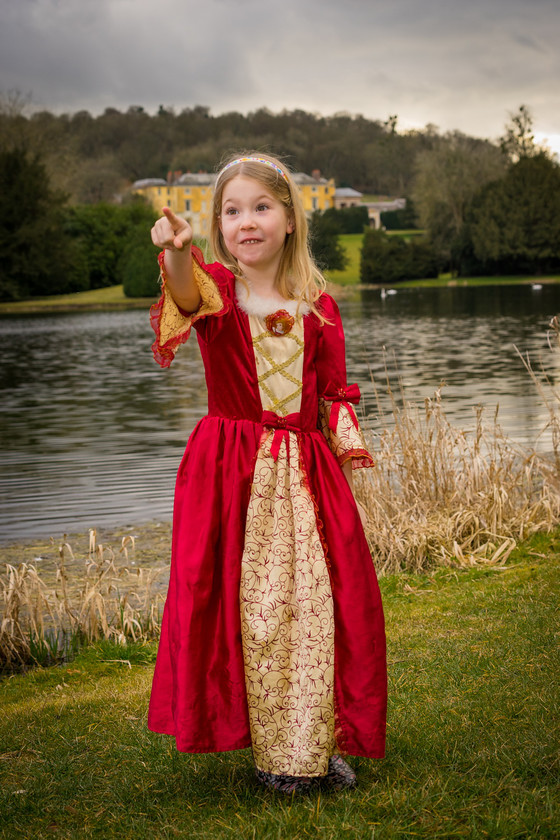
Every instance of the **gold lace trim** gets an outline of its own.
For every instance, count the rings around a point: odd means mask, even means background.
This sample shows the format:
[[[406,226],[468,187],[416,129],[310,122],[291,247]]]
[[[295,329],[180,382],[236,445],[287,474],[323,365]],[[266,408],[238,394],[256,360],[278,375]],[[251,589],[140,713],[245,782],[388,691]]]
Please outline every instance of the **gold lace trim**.
[[[345,405],[340,406],[336,433],[329,428],[329,422],[332,403],[321,398],[319,402],[319,426],[326,438],[330,448],[341,464],[352,458],[353,468],[368,467],[374,465],[373,459],[369,454],[360,428],[356,429],[352,416]]]
[[[295,330],[282,337],[274,336],[267,330],[251,336],[257,364],[258,378],[259,387],[268,400],[267,404],[263,403],[263,408],[283,416],[299,410],[299,406],[303,385],[301,377],[302,373],[302,358],[304,350],[304,341]],[[295,351],[282,361],[276,361],[267,347],[272,339],[274,349],[283,347],[284,352],[291,341],[295,344]],[[276,380],[272,387],[268,380],[278,375],[282,378]],[[269,367],[261,372],[263,359]],[[291,390],[286,389],[287,382],[296,387]],[[296,400],[297,406],[292,405],[288,410],[288,405]]]
[[[180,310],[166,286],[166,278],[163,270],[161,274],[163,297],[163,304],[159,324],[160,338],[159,343],[162,347],[169,341],[189,332],[194,321],[202,317],[218,313],[223,307],[223,301],[218,287],[215,281],[198,263],[193,256],[192,264],[194,279],[201,296],[201,302],[195,313],[185,313]]]

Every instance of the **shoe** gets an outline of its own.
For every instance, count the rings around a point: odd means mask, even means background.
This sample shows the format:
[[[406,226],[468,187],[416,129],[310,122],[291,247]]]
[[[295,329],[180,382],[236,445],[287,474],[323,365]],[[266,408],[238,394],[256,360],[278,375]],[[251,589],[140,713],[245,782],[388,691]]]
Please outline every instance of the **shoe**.
[[[319,781],[317,777],[300,777],[275,774],[264,771],[257,768],[256,773],[257,779],[267,787],[286,794],[299,793],[305,793],[317,789]]]
[[[343,758],[340,755],[336,754],[329,759],[329,766],[328,773],[324,776],[320,778],[325,787],[335,790],[340,790],[355,787],[357,779],[356,774]]]

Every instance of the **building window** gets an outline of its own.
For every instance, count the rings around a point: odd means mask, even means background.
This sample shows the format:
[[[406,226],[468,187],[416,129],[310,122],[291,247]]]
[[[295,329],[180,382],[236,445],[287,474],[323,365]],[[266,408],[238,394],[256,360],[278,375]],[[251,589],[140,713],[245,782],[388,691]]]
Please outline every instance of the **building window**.
[[[161,195],[161,187],[159,187],[158,186],[157,191],[158,196]]]
[[[191,201],[190,199],[186,199],[185,202],[185,210],[186,212],[190,212],[191,210]]]
[[[312,208],[313,210],[317,210],[318,208],[318,198],[314,196],[313,198],[312,196]]]

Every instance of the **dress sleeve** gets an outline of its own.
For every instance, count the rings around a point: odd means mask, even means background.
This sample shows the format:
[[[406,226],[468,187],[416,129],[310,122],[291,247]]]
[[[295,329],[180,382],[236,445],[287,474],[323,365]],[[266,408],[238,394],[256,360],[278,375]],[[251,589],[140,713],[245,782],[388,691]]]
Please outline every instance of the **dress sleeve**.
[[[157,337],[151,348],[155,359],[161,367],[169,367],[179,346],[187,341],[192,327],[198,320],[212,315],[217,316],[224,315],[229,308],[227,297],[227,285],[218,282],[218,276],[213,276],[212,266],[206,266],[203,261],[201,251],[193,245],[192,254],[194,278],[201,296],[201,302],[196,312],[188,313],[179,307],[166,287],[167,278],[165,271],[164,257],[165,251],[161,251],[158,258],[162,293],[158,302],[150,308],[150,323]]]
[[[324,294],[321,299],[322,305],[322,313],[328,321],[322,327],[316,363],[319,406],[319,427],[323,432],[331,449],[341,465],[351,459],[353,469],[374,466],[374,461],[366,447],[361,429],[353,406],[358,404],[361,396],[359,386],[355,384],[348,386],[346,379],[345,342],[342,323],[337,305],[331,297]]]

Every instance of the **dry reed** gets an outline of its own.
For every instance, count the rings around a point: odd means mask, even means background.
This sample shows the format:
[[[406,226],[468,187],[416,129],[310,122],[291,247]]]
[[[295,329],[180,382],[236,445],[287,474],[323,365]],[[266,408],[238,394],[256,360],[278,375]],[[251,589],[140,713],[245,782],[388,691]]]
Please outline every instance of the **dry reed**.
[[[75,557],[71,546],[65,537],[58,547],[55,584],[49,587],[33,563],[6,564],[6,571],[0,578],[0,597],[3,613],[0,628],[0,669],[8,669],[27,664],[50,664],[64,660],[80,645],[106,638],[121,643],[157,638],[160,627],[161,595],[154,593],[154,582],[161,570],[130,569],[128,565],[129,551],[134,551],[134,536],[124,537],[117,555],[109,546],[98,543],[95,529],[91,529],[87,555],[81,559]]]
[[[542,360],[536,372],[527,356],[523,362],[550,415],[545,430],[550,434],[553,452],[550,456],[514,443],[505,436],[499,424],[497,408],[491,423],[486,423],[482,408],[476,406],[474,428],[469,432],[454,427],[446,418],[439,389],[420,408],[408,401],[401,385],[396,395],[386,371],[385,388],[390,401],[390,417],[384,416],[382,433],[371,442],[376,458],[376,470],[361,471],[356,481],[358,497],[368,512],[367,537],[379,574],[403,571],[417,572],[438,565],[504,564],[517,543],[535,532],[554,528],[560,521],[560,394],[547,375]],[[560,329],[556,318],[550,323],[551,351],[558,352]],[[374,382],[380,413],[379,385]]]

